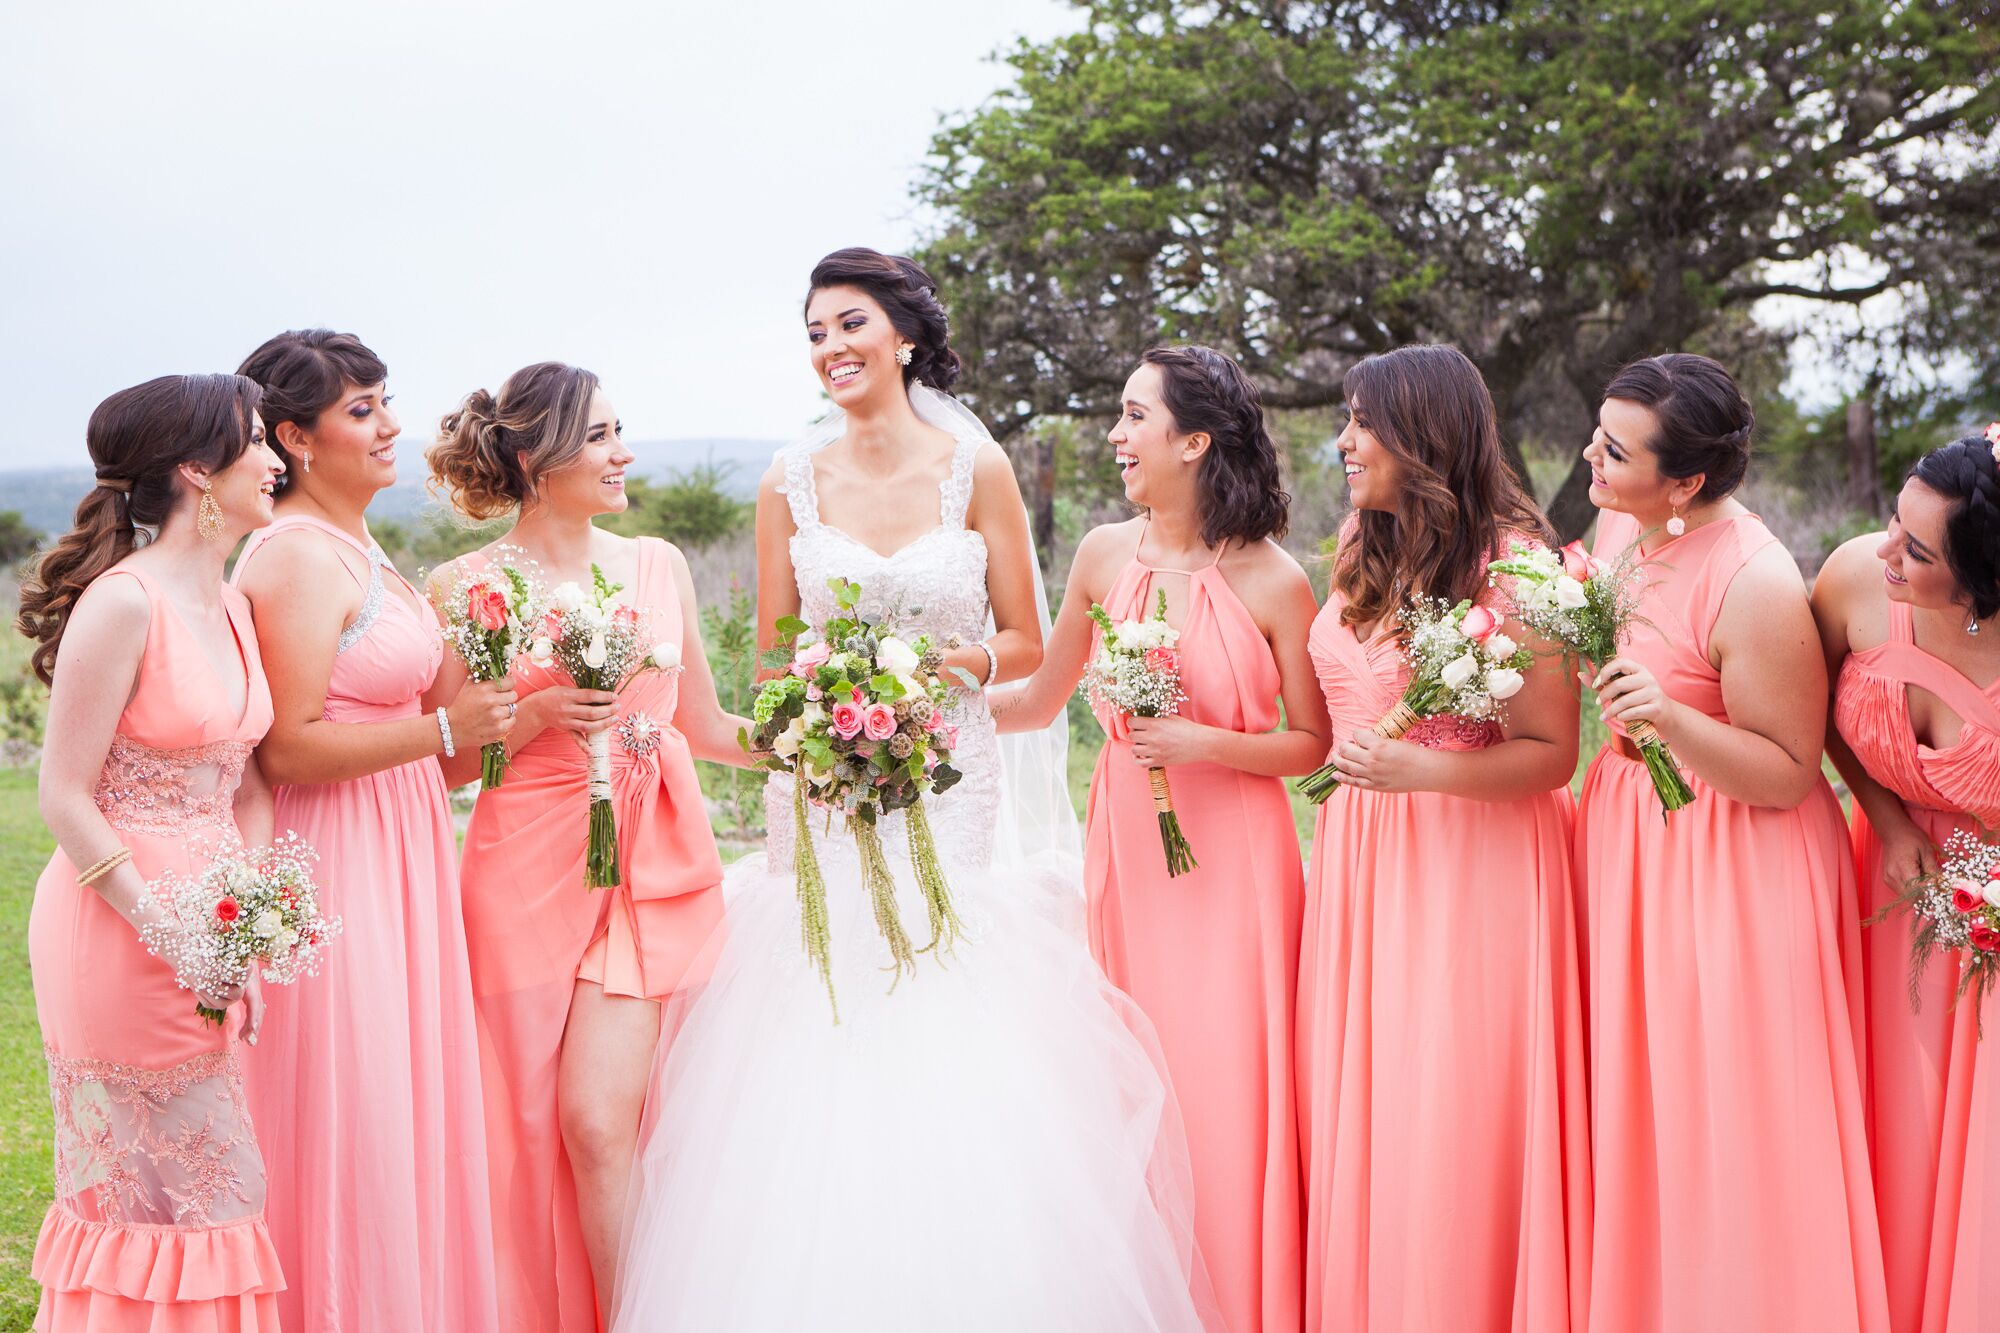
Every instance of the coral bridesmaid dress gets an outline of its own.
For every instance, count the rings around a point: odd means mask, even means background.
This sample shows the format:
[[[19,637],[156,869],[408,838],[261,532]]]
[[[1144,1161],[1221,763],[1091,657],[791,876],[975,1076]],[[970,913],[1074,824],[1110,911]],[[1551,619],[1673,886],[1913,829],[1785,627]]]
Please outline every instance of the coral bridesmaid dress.
[[[31,1273],[43,1289],[34,1327],[42,1333],[270,1333],[278,1328],[277,1295],[285,1283],[264,1219],[265,1169],[243,1102],[234,1010],[224,1030],[199,1020],[193,997],[94,889],[76,884],[78,869],[58,850],[37,883],[29,928],[29,951],[55,1116],[55,1193],[35,1248]],[[131,577],[144,588],[153,610],[137,682],[119,722],[98,783],[95,801],[146,879],[197,868],[202,843],[238,837],[232,803],[246,760],[272,720],[248,603],[231,587],[221,593],[241,658],[228,685],[166,597],[136,568],[121,565],[102,577]],[[241,711],[231,706],[236,675],[243,680]]]
[[[1968,1333],[2000,1327],[2000,1054],[1980,1043],[1977,1016],[1970,999],[1952,1008],[1960,971],[1956,953],[1934,957],[1921,982],[1921,1009],[1912,1009],[1909,981],[1910,917],[1902,912],[1862,933],[1868,1009],[1868,1092],[1874,1173],[1894,1333]],[[1873,778],[1901,798],[1918,828],[1937,845],[1956,832],[2000,828],[2000,680],[1982,690],[1956,669],[1915,645],[1910,607],[1890,601],[1888,642],[1848,657],[1836,684],[1834,724]],[[1869,892],[1864,915],[1892,902],[1901,886],[1882,881],[1880,842],[1858,805],[1853,814],[1853,844],[1859,879]],[[1948,748],[1934,749],[1917,741],[1908,706],[1908,687],[1925,689],[1960,717],[1962,735]],[[2000,1004],[1985,1005],[1989,1033],[2000,1016]]]
[[[1842,809],[1824,781],[1797,809],[1756,807],[1720,794],[1688,771],[1696,801],[1666,819],[1643,764],[1610,744],[1592,762],[1581,796],[1575,863],[1584,889],[1596,1188],[1591,1327],[1599,1333],[1766,1333],[1770,1330],[1877,1333],[1888,1328],[1882,1264],[1867,1154],[1858,1049],[1860,919]],[[1669,696],[1726,723],[1720,675],[1708,660],[1709,636],[1731,582],[1749,558],[1777,539],[1752,515],[1715,520],[1666,545],[1646,567],[1640,625],[1624,654],[1649,666]],[[1640,534],[1630,516],[1608,512],[1600,517],[1599,555],[1620,555]]]
[[[1300,981],[1299,1082],[1307,1183],[1306,1328],[1314,1333],[1565,1333],[1584,1327],[1591,1211],[1584,1049],[1569,852],[1573,803],[1565,788],[1496,803],[1431,792],[1386,793],[1340,788],[1320,808],[1311,862]],[[1393,633],[1362,643],[1339,618],[1346,599],[1335,591],[1315,621],[1309,643],[1337,739],[1372,725],[1399,699],[1410,671]],[[1403,738],[1435,749],[1470,750],[1500,742],[1497,724],[1439,717],[1421,723]]]
[[[466,840],[462,874],[475,1003],[479,1019],[501,1316],[500,1328],[521,1333],[589,1333],[599,1327],[599,1311],[558,1121],[557,1070],[572,993],[578,980],[597,982],[608,994],[660,999],[695,981],[705,946],[722,918],[721,867],[687,741],[673,725],[680,676],[652,671],[636,678],[621,692],[611,748],[613,792],[624,884],[601,891],[584,887],[588,799],[585,753],[566,730],[545,730],[512,756],[501,788],[480,793]],[[653,639],[683,644],[684,624],[667,543],[640,537],[637,580],[628,604],[650,611]],[[567,676],[522,661],[514,674],[520,695],[567,682]]]
[[[281,1306],[288,1333],[455,1333],[496,1327],[491,1226],[474,1014],[447,795],[438,765],[428,758],[345,782],[279,788],[276,825],[295,830],[319,851],[322,904],[344,920],[343,936],[312,986],[274,990],[249,1080],[250,1104],[266,1142],[272,1187],[271,1228],[290,1284]],[[386,579],[400,579],[379,551],[316,519],[294,514],[258,532],[237,563],[239,575],[265,543],[285,533],[344,542],[370,560],[362,612],[341,635],[324,706],[327,719],[350,724],[413,717],[442,660],[443,642],[431,607],[389,590]]]
[[[1169,771],[1175,807],[1200,868],[1175,879],[1166,869],[1147,771],[1132,759],[1124,717],[1100,711],[1109,741],[1099,755],[1089,800],[1085,858],[1091,950],[1112,982],[1136,1001],[1155,1027],[1184,1119],[1194,1181],[1196,1239],[1229,1333],[1283,1333],[1300,1328],[1301,1205],[1293,1062],[1293,1028],[1303,884],[1297,836],[1283,782],[1212,764],[1175,766]],[[1187,716],[1195,722],[1242,732],[1266,732],[1278,725],[1279,668],[1262,633],[1215,565],[1191,572],[1151,568],[1134,558],[1102,603],[1115,621],[1149,617],[1156,574],[1188,578],[1187,609],[1179,643]]]

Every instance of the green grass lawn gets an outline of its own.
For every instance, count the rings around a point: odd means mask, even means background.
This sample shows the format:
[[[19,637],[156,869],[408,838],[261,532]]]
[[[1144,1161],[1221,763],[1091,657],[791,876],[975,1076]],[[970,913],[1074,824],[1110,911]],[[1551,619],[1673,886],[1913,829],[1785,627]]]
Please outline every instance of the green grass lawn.
[[[27,923],[36,881],[54,846],[37,812],[33,771],[0,768],[0,1331],[29,1330],[39,1294],[28,1273],[34,1243],[51,1191],[51,1114],[28,965]]]

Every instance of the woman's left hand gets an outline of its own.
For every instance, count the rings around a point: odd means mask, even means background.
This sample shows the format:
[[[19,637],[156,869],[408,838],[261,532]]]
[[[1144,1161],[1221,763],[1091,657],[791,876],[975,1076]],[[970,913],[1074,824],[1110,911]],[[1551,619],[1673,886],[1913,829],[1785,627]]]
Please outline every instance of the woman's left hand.
[[[1207,728],[1184,717],[1170,716],[1157,718],[1132,718],[1129,722],[1129,735],[1135,761],[1148,768],[1190,764],[1207,761]]]
[[[1434,789],[1427,769],[1434,752],[1409,742],[1387,739],[1372,729],[1363,729],[1336,748],[1332,761],[1344,785],[1380,792],[1407,792]]]
[[[1649,668],[1634,659],[1619,657],[1605,663],[1590,685],[1597,692],[1602,716],[1607,723],[1618,722],[1628,726],[1635,722],[1644,721],[1661,730],[1676,708],[1676,703],[1665,691]]]

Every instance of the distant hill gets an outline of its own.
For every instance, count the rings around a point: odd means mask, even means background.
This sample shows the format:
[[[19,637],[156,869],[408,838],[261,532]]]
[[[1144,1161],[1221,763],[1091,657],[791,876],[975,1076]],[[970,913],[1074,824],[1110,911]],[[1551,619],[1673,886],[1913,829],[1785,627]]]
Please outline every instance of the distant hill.
[[[722,438],[633,442],[636,472],[649,478],[660,478],[711,463],[723,470],[728,489],[741,498],[751,498],[758,480],[782,441]],[[0,510],[19,510],[30,525],[46,533],[66,529],[83,494],[93,483],[91,470],[85,467],[0,471]],[[398,461],[399,482],[376,500],[371,512],[390,519],[412,518],[433,502],[424,487],[423,444],[403,443]]]

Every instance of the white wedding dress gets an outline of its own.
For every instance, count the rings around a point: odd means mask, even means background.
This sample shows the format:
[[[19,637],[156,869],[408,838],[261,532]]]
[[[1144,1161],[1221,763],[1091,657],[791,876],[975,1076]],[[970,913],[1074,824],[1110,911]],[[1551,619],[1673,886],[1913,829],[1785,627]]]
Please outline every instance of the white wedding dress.
[[[999,749],[985,700],[970,695],[956,709],[964,781],[928,803],[930,822],[968,936],[948,958],[928,954],[894,987],[848,834],[815,810],[813,836],[827,886],[839,1024],[802,946],[792,856],[796,833],[789,779],[769,780],[767,849],[729,868],[727,917],[708,982],[687,1007],[658,1070],[644,1128],[613,1316],[614,1333],[975,1333],[1107,1333],[1202,1330],[1213,1318],[1190,1235],[1190,1193],[1181,1130],[1149,1024],[1103,977],[1074,928],[1077,885],[1034,867],[1036,846],[995,847],[1002,798]],[[952,400],[918,389],[919,412],[960,437],[935,529],[888,557],[819,522],[809,441],[782,454],[796,533],[790,545],[806,621],[823,624],[833,608],[827,581],[841,575],[862,585],[865,616],[892,616],[909,631],[977,640],[988,632],[987,546],[964,522],[982,428]],[[920,947],[929,938],[898,815],[882,825],[905,924]]]

